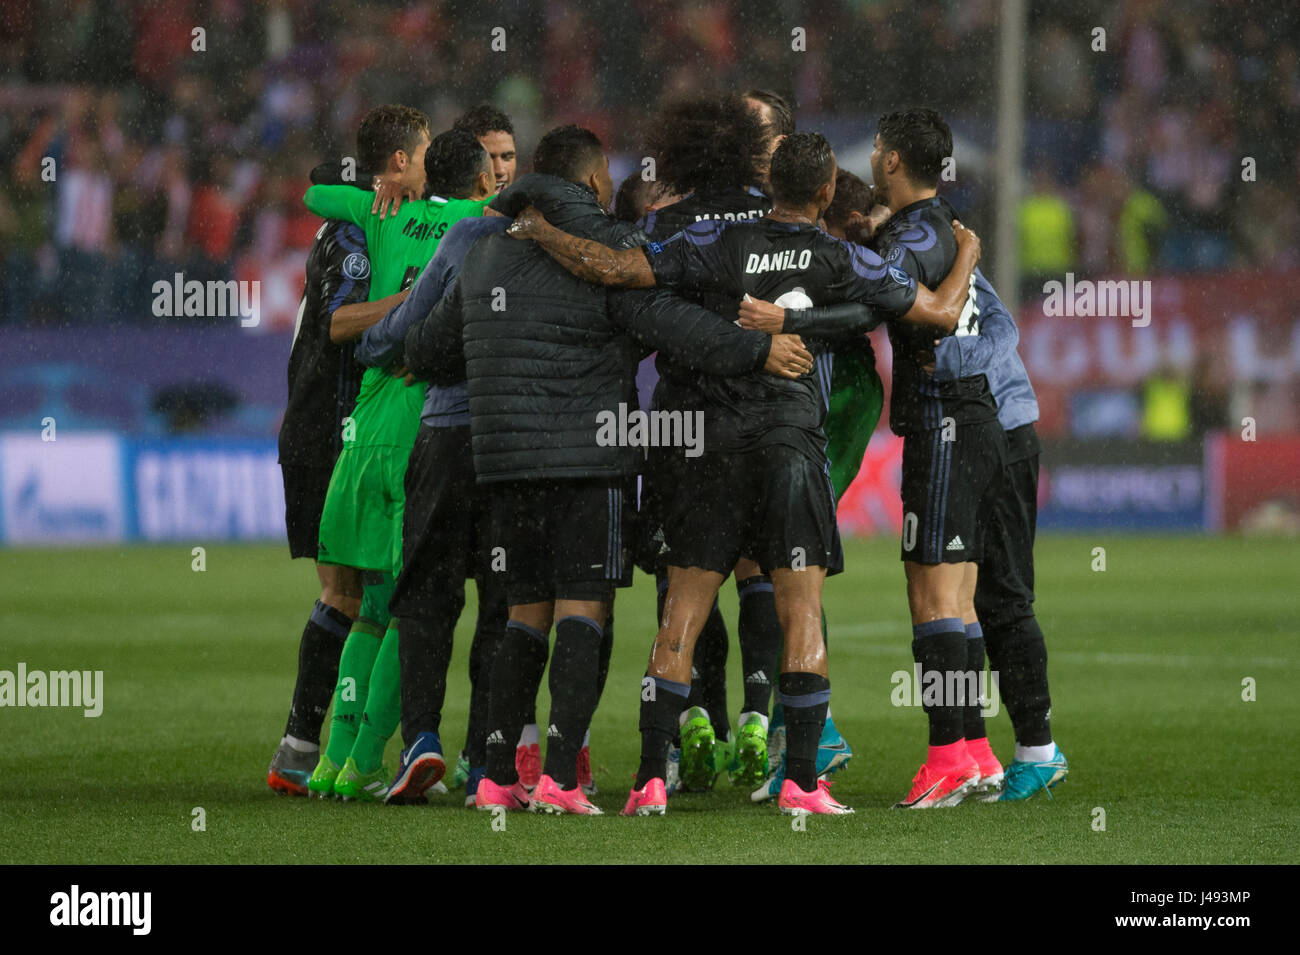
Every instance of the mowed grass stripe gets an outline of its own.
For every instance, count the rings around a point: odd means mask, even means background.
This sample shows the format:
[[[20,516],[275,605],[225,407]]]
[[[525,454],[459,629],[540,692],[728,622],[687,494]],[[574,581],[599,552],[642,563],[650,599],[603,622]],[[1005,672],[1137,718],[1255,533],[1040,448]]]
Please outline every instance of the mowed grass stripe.
[[[925,753],[922,710],[891,705],[892,673],[911,669],[910,633],[896,541],[849,542],[847,573],[827,585],[835,718],[857,753],[834,790],[859,813],[847,819],[813,819],[804,832],[722,781],[714,793],[675,797],[666,819],[626,820],[617,817],[638,758],[637,699],[654,625],[654,587],[644,575],[618,597],[616,645],[609,682],[593,727],[593,756],[604,819],[509,817],[505,832],[492,831],[489,816],[460,809],[458,792],[416,809],[326,804],[274,797],[263,783],[264,770],[284,724],[302,624],[315,596],[311,565],[288,560],[283,546],[209,546],[204,573],[192,571],[190,546],[0,551],[0,669],[103,669],[104,713],[96,720],[67,709],[0,709],[0,849],[7,860],[34,862],[351,862],[392,863],[485,862],[1294,862],[1295,787],[1278,768],[1297,742],[1300,724],[1300,599],[1294,586],[1295,546],[1290,540],[1046,536],[1039,543],[1038,610],[1048,640],[1056,733],[1071,762],[1072,774],[1051,799],[1015,806],[968,805],[932,813],[891,812]],[[462,744],[468,693],[467,668],[473,606],[472,586],[450,673],[443,736],[449,761]],[[733,583],[726,583],[721,600],[732,634],[729,698],[733,723],[741,701]],[[1004,711],[989,723],[998,754],[1009,759],[1013,737]],[[1096,546],[1106,547],[1107,571],[1091,570]],[[207,831],[191,830],[193,808],[206,811]],[[1245,678],[1256,680],[1256,703],[1241,701]],[[1097,808],[1106,811],[1106,831],[1092,829]]]

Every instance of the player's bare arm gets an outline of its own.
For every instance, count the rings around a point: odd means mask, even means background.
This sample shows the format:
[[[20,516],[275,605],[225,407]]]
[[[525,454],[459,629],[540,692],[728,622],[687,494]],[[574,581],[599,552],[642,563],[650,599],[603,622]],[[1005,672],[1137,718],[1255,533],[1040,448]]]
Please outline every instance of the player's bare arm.
[[[595,241],[578,238],[552,226],[535,207],[529,206],[518,215],[506,233],[515,238],[534,240],[562,266],[574,275],[587,281],[611,287],[632,288],[648,288],[655,286],[655,279],[644,253],[639,249],[616,250]]]
[[[393,308],[405,299],[409,293],[409,288],[374,301],[354,304],[340,307],[332,313],[330,324],[330,340],[336,344],[358,339],[367,329],[376,324]]]
[[[955,329],[969,293],[970,281],[980,257],[980,242],[975,233],[965,227],[957,220],[952,220],[957,247],[956,259],[948,275],[934,293],[919,283],[917,297],[911,309],[900,317],[900,321],[934,328],[948,334]]]

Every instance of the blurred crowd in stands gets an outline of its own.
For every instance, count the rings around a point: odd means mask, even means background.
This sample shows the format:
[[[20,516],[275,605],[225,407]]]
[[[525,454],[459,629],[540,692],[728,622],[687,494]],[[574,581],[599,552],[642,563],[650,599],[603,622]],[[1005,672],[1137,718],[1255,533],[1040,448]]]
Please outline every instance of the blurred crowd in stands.
[[[577,122],[593,128],[615,152],[638,157],[647,110],[675,95],[706,89],[769,87],[794,99],[802,126],[829,130],[840,149],[870,141],[879,113],[901,105],[931,104],[948,116],[958,136],[987,152],[996,147],[999,0],[800,0],[762,5],[738,0],[68,0],[15,0],[0,7],[0,298],[0,323],[47,324],[151,320],[149,287],[160,278],[228,278],[241,255],[259,260],[308,247],[318,223],[300,205],[307,172],[321,157],[351,154],[358,117],[374,103],[398,101],[424,108],[440,130],[468,105],[491,100],[514,117],[523,171],[538,134],[557,122]],[[1228,269],[1286,270],[1299,266],[1300,4],[1236,0],[1031,0],[1024,66],[1026,80],[1025,187],[1019,213],[1022,263],[1029,288],[1061,273],[1134,275]],[[992,219],[991,162],[960,184],[974,224],[989,231]],[[794,27],[806,29],[806,51],[792,51]]]

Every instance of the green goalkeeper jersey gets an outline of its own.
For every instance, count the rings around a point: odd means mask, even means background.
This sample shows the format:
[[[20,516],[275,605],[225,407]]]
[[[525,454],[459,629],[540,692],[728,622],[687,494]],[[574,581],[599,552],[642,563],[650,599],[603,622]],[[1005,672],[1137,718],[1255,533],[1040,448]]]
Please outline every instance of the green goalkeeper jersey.
[[[337,219],[355,223],[365,230],[372,271],[369,299],[373,301],[410,287],[432,257],[443,235],[459,219],[481,216],[491,197],[481,200],[444,199],[440,197],[404,203],[398,213],[382,220],[371,212],[375,194],[349,185],[318,185],[308,188],[303,201],[311,212],[327,219]],[[409,449],[414,445],[425,395],[423,383],[410,385],[380,368],[368,368],[363,376],[350,427],[344,425],[343,446],[394,446]]]

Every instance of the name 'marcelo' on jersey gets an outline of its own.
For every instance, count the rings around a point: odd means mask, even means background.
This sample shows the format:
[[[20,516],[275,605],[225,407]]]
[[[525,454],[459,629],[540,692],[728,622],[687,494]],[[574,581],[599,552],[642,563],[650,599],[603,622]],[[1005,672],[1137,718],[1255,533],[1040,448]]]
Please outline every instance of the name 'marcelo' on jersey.
[[[756,221],[765,217],[771,210],[771,200],[756,188],[750,186],[705,191],[697,190],[669,205],[652,211],[639,223],[643,232],[652,239],[666,238],[697,222],[709,220],[717,220],[727,222]]]
[[[371,268],[364,231],[357,225],[332,218],[319,229],[307,260],[305,285],[295,324],[293,343],[288,365],[288,402],[279,435],[279,460],[285,464],[331,469],[342,445],[342,421],[353,411],[364,368],[353,359],[354,343],[335,344],[330,338],[331,314],[340,307],[367,301],[370,289]]]
[[[658,284],[696,294],[704,305],[723,315],[733,314],[744,294],[792,308],[855,302],[878,308],[885,317],[901,316],[911,308],[917,292],[916,282],[904,272],[890,268],[868,249],[842,243],[811,225],[780,222],[765,218],[752,223],[702,219],[662,242],[653,241],[643,248]],[[830,388],[830,348],[826,342],[810,340],[805,343],[816,359],[817,371],[793,381],[762,371],[731,378],[698,375],[675,391],[674,399],[681,410],[704,410],[708,447],[737,453],[772,444],[790,445],[816,461],[824,461],[826,440],[822,429]]]
[[[895,434],[902,435],[943,427],[945,418],[951,418],[956,425],[981,422],[997,416],[997,409],[984,374],[939,382],[923,368],[934,347],[935,330],[898,322],[889,322],[888,332],[893,352],[893,379],[890,409],[890,428]],[[958,217],[948,202],[938,196],[916,201],[895,213],[876,234],[871,244],[888,266],[900,269],[933,290],[941,284],[955,263],[957,248],[951,222]],[[979,333],[979,317],[973,275],[971,289],[954,335],[967,335]]]

